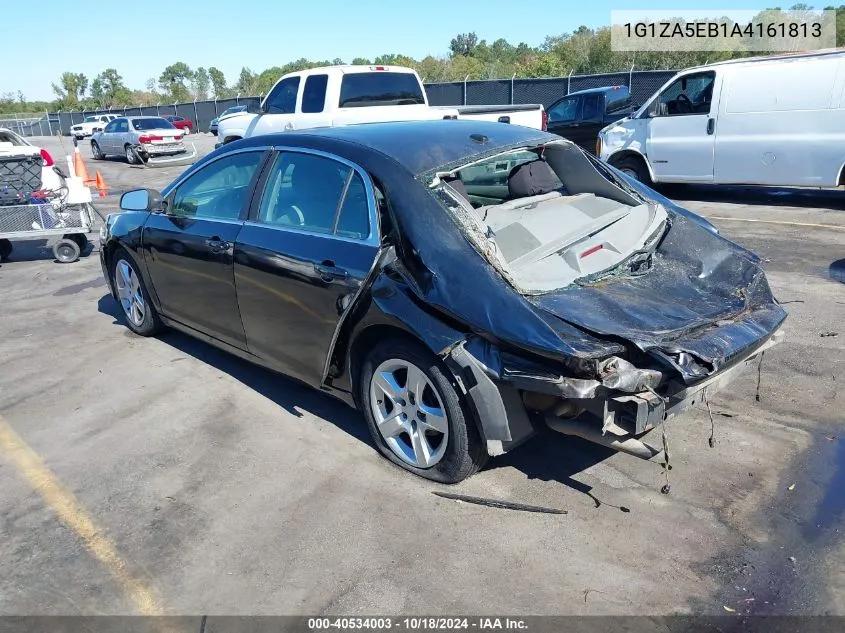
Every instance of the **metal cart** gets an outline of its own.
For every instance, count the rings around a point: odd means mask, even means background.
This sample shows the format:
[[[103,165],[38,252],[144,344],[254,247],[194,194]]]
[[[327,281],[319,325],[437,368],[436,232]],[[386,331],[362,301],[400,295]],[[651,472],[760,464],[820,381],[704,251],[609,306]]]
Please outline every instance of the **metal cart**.
[[[14,249],[11,240],[18,239],[60,238],[53,244],[52,250],[56,260],[62,263],[70,263],[76,261],[89,242],[87,235],[94,232],[95,219],[99,214],[91,203],[67,204],[62,197],[51,201],[18,205],[10,205],[0,206],[0,261],[5,261]]]

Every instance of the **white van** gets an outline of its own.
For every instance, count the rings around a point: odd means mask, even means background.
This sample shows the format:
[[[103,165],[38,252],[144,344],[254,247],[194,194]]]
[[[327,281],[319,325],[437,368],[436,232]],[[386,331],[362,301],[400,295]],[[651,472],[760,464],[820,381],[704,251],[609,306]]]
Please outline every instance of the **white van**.
[[[644,182],[742,184],[823,187],[834,187],[844,184],[845,148],[845,51],[839,50],[729,61],[683,70],[668,82],[634,114],[602,129],[599,134],[597,153],[603,160]]]

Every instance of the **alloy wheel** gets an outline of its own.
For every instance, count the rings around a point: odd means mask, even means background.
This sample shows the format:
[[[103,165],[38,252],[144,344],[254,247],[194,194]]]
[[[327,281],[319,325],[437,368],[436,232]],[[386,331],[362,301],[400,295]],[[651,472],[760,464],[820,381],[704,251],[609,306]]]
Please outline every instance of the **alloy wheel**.
[[[449,437],[449,424],[443,400],[432,382],[421,369],[409,361],[397,359],[387,359],[376,368],[370,382],[370,407],[380,434],[391,451],[404,462],[419,468],[429,468],[437,464],[445,454]]]
[[[115,280],[118,297],[125,314],[132,324],[139,328],[143,323],[146,313],[146,308],[139,280],[134,270],[126,260],[119,259],[115,268]]]

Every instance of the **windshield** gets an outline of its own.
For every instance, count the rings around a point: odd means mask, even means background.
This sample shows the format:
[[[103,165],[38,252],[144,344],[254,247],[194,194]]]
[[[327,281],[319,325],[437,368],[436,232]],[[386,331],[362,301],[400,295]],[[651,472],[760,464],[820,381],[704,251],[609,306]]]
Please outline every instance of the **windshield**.
[[[95,116],[88,116],[87,118],[86,116],[83,122],[99,122],[99,117]]]
[[[539,147],[510,150],[437,176],[434,193],[456,215],[462,227],[477,248],[517,290],[525,294],[541,294],[576,283],[588,283],[615,274],[645,274],[651,268],[651,255],[666,227],[667,211],[654,201],[634,196],[607,173],[600,172],[582,152],[567,142],[562,141]]]
[[[416,76],[411,73],[378,72],[344,74],[341,84],[339,107],[359,107],[393,105],[416,105],[425,104],[425,99],[421,86]]]
[[[219,114],[220,117],[238,112],[244,111],[246,108],[246,106],[234,106],[236,107],[231,107],[227,109],[220,115]]]
[[[175,129],[175,127],[167,120],[163,118],[144,118],[140,119],[133,119],[132,124],[133,128],[140,131],[158,129]]]

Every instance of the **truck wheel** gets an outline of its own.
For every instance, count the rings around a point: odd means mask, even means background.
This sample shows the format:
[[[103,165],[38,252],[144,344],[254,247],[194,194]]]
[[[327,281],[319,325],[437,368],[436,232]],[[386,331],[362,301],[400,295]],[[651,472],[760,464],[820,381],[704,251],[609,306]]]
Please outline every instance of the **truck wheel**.
[[[631,177],[648,186],[652,186],[654,184],[651,178],[648,170],[643,159],[635,156],[628,155],[614,161],[611,161],[611,165]]]
[[[418,344],[401,338],[383,340],[370,352],[363,364],[357,383],[358,399],[376,448],[390,461],[423,478],[449,484],[460,482],[476,472],[486,462],[488,455],[480,434],[446,370],[433,354]]]
[[[63,236],[64,239],[68,239],[75,242],[80,248],[80,253],[84,253],[89,245],[89,240],[84,234],[78,233],[68,234]]]
[[[78,260],[80,253],[80,247],[76,241],[62,237],[53,247],[53,252],[55,259],[62,263],[71,263]]]
[[[0,239],[0,262],[6,262],[13,250],[13,246],[11,241],[7,239]]]

